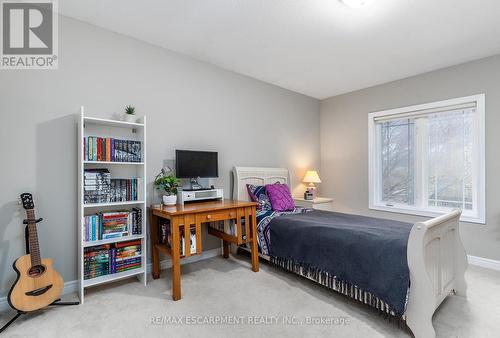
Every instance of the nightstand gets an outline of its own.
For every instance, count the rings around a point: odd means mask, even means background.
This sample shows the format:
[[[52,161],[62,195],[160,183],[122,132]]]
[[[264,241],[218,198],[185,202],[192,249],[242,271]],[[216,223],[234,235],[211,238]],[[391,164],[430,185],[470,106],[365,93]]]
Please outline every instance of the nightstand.
[[[319,210],[329,211],[333,211],[333,199],[329,198],[318,197],[313,200],[306,200],[302,198],[294,198],[294,199],[296,206],[301,207],[311,208]]]

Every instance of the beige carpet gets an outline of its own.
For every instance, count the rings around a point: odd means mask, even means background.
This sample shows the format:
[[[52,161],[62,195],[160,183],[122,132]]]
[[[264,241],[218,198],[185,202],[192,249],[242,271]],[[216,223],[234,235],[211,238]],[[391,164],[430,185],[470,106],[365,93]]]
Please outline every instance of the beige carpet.
[[[26,316],[16,322],[3,335],[7,337],[186,337],[348,337],[407,337],[411,336],[405,329],[379,315],[371,309],[305,279],[262,263],[260,273],[253,273],[246,258],[240,256],[227,260],[219,257],[182,266],[182,283],[183,299],[177,302],[171,300],[170,270],[162,271],[162,279],[150,281],[146,288],[133,279],[92,289],[87,292],[84,305],[69,307],[56,307]],[[438,337],[498,337],[500,333],[500,272],[470,266],[466,276],[469,284],[469,296],[467,300],[456,296],[450,296],[437,311],[433,320]],[[0,314],[2,323],[8,319],[12,312]],[[223,324],[215,322],[225,320]],[[309,322],[313,317],[316,322]]]

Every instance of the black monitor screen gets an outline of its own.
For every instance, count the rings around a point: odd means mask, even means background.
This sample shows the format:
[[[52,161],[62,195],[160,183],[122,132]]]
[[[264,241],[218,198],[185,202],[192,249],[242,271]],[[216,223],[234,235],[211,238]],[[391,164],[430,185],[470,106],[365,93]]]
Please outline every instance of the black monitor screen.
[[[218,153],[216,152],[195,151],[181,150],[176,150],[176,176],[179,178],[195,178],[199,177],[206,178],[218,177]]]

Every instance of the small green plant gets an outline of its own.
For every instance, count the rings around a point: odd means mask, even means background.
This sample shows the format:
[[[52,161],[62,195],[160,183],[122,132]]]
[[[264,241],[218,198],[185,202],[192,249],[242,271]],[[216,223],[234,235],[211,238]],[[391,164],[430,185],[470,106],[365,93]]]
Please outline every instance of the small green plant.
[[[169,174],[169,170],[162,169],[158,175],[156,175],[154,182],[154,186],[159,190],[164,190],[167,196],[178,194],[177,193],[177,189],[180,181],[174,176],[175,175]]]
[[[135,107],[131,106],[132,105],[127,105],[125,109],[125,113],[129,115],[135,115]]]

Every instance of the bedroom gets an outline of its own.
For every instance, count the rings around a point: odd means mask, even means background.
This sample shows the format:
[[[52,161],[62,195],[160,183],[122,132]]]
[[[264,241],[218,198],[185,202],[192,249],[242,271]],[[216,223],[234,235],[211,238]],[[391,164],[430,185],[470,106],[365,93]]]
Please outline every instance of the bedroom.
[[[296,205],[313,206],[335,212],[414,224],[432,219],[452,208],[431,208],[425,194],[431,191],[424,168],[431,164],[422,132],[410,134],[442,108],[458,109],[472,118],[470,148],[458,148],[457,133],[443,139],[453,151],[472,152],[470,180],[460,193],[453,189],[454,207],[461,203],[464,214],[458,228],[468,262],[465,277],[468,297],[450,292],[439,308],[426,311],[426,331],[413,335],[428,337],[431,325],[437,336],[493,337],[498,327],[500,267],[499,222],[496,191],[499,162],[496,152],[500,84],[499,7],[495,1],[439,1],[409,1],[375,0],[358,9],[347,1],[212,1],[145,1],[84,1],[59,1],[59,15],[53,15],[53,45],[58,56],[56,67],[45,69],[9,69],[6,63],[0,69],[1,140],[4,145],[0,215],[0,325],[6,324],[17,312],[9,306],[9,292],[17,280],[12,264],[25,253],[24,210],[18,199],[22,192],[33,193],[36,215],[45,219],[37,224],[41,257],[54,259],[54,268],[64,278],[63,301],[81,301],[81,240],[79,175],[87,168],[108,168],[116,178],[145,177],[143,208],[161,204],[163,192],[155,189],[154,180],[162,168],[176,170],[176,150],[217,151],[218,177],[199,180],[203,186],[221,188],[226,199],[249,199],[249,195],[237,195],[235,168],[281,168]],[[22,316],[5,329],[5,336],[165,335],[252,336],[272,334],[282,336],[412,336],[411,325],[370,306],[296,274],[259,258],[259,272],[252,272],[249,256],[232,245],[228,260],[223,258],[224,242],[210,234],[206,223],[201,228],[201,254],[180,260],[181,300],[173,301],[172,259],[160,253],[160,279],[153,279],[150,217],[144,214],[142,270],[147,284],[134,277],[85,288],[83,303],[77,306],[44,308]],[[79,129],[81,113],[90,119],[121,120],[126,106],[134,106],[137,120],[148,119],[130,136],[143,142],[143,162],[132,164],[81,163]],[[390,202],[375,198],[382,195],[378,156],[384,125],[395,108],[409,121],[421,121],[396,126],[408,133],[403,149],[407,159],[405,189],[399,189]],[[316,196],[325,198],[321,204],[302,200],[309,183],[303,182],[307,171],[316,171],[322,183],[316,183]],[[89,127],[86,123],[82,136],[121,137],[116,126]],[[465,175],[445,151],[440,168],[455,175]],[[215,322],[187,324],[187,320],[200,317]],[[83,217],[102,210],[84,208]],[[183,178],[180,186],[189,187],[189,179]],[[388,176],[402,178],[400,171]],[[128,309],[117,315],[115,308]]]

